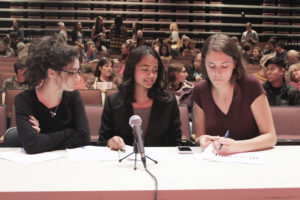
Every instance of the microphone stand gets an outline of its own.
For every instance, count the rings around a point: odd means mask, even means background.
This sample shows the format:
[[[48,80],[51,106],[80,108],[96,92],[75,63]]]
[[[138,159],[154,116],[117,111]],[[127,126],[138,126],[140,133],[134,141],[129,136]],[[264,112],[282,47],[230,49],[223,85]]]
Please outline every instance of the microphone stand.
[[[136,164],[137,160],[137,155],[139,152],[138,147],[138,143],[135,131],[133,130],[134,139],[133,144],[133,152],[132,152],[124,157],[120,159],[119,158],[119,162],[121,162],[126,158],[133,154],[135,154],[135,159],[134,170],[138,169],[137,168]],[[156,164],[158,163],[157,161],[151,158],[146,155],[145,156],[145,157],[151,160]],[[144,167],[146,168],[146,166],[144,163]]]

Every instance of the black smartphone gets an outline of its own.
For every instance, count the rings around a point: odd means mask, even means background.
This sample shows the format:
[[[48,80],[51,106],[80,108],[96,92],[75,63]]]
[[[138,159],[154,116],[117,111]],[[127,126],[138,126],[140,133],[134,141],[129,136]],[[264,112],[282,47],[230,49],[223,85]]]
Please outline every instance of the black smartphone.
[[[193,152],[191,148],[192,147],[186,146],[178,146],[177,149],[180,154],[192,154]]]

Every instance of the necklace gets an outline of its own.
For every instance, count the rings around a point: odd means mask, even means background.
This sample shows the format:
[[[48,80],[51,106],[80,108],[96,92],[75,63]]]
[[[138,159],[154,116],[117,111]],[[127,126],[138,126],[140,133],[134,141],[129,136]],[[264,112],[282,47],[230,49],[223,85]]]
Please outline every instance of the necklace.
[[[58,109],[59,105],[57,105],[54,111],[50,110],[49,112],[51,116],[51,118],[54,118],[55,117],[57,113],[56,113]]]

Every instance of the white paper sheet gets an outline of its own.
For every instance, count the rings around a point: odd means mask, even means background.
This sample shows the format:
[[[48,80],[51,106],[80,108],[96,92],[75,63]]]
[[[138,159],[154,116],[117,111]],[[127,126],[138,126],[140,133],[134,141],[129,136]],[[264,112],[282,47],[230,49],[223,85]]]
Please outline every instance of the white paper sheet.
[[[202,158],[206,160],[222,162],[235,163],[255,164],[266,164],[267,162],[266,155],[262,152],[254,152],[240,153],[229,155],[223,156],[216,153],[211,143],[204,151],[202,154]]]
[[[75,162],[88,162],[107,161],[118,160],[124,156],[127,152],[131,152],[132,147],[126,146],[125,152],[111,151],[108,147],[88,146],[83,146],[85,147],[81,147],[72,149],[67,149],[67,155],[69,160]]]
[[[5,159],[11,161],[13,161],[24,164],[31,164],[36,163],[43,162],[64,157],[64,156],[65,155],[52,152],[48,152],[35,154],[26,154],[24,150],[25,149],[21,149],[16,151],[11,151],[0,153],[0,157],[1,159]]]

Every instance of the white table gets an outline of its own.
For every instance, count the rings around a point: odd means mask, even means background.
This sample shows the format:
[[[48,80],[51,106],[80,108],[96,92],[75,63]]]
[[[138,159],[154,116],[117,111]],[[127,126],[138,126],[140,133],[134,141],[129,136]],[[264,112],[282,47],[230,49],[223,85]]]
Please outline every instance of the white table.
[[[157,177],[158,183],[158,199],[163,200],[189,199],[206,200],[256,200],[265,199],[276,200],[280,199],[289,200],[300,200],[300,146],[275,146],[277,147],[265,151],[268,161],[266,165],[235,164],[205,161],[201,159],[192,159],[188,156],[182,155],[175,160],[161,160],[157,165],[147,160],[148,169]],[[114,161],[107,161],[87,163],[88,162],[77,163],[69,161],[66,157],[37,164],[25,165],[0,159],[1,178],[0,179],[0,200],[7,200],[26,199],[34,200],[85,199],[83,200],[116,199],[147,200],[154,199],[154,183],[150,176],[146,173],[142,166],[141,162],[138,162],[138,170],[133,170],[133,162],[126,160],[121,163]],[[196,147],[192,149],[200,156],[201,152],[200,148]],[[177,155],[176,148],[169,148],[167,149]],[[7,148],[0,148],[0,152],[11,150]],[[56,151],[62,154],[66,154],[66,151]]]

